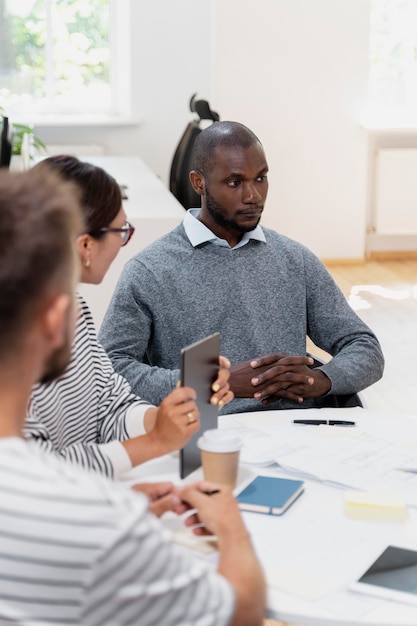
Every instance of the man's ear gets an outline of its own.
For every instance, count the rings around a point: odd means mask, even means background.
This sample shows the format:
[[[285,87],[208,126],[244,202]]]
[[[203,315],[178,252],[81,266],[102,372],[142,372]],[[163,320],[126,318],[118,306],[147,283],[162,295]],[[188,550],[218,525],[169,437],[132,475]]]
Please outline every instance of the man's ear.
[[[44,329],[45,335],[49,341],[51,348],[59,348],[63,346],[68,336],[70,320],[71,320],[70,310],[72,306],[72,296],[65,294],[60,294],[52,298],[44,312],[42,323]]]
[[[192,186],[195,192],[201,196],[204,196],[205,192],[205,181],[204,176],[200,173],[198,171],[192,170],[189,175],[189,178]]]

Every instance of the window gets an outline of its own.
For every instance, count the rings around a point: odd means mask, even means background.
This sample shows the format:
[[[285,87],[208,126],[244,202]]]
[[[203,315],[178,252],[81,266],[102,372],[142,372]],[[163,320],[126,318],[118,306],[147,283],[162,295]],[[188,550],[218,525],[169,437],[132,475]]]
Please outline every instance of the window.
[[[36,115],[51,114],[103,114],[112,115],[124,113],[119,106],[121,85],[116,85],[114,77],[122,75],[115,68],[116,62],[126,61],[119,49],[115,55],[110,53],[116,48],[117,36],[120,25],[118,18],[122,9],[127,7],[126,0],[33,0],[0,0],[0,106],[14,115],[29,112]]]
[[[370,43],[369,108],[375,122],[377,118],[400,122],[404,125],[408,123],[415,126],[417,121],[417,0],[371,0]]]

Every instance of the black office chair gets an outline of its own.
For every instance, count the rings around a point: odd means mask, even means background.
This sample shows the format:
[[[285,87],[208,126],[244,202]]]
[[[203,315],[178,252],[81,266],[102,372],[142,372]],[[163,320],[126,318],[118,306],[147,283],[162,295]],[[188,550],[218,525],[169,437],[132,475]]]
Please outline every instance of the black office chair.
[[[8,117],[2,116],[2,127],[0,137],[0,167],[8,169],[10,165],[12,153],[12,130],[9,121]]]
[[[363,404],[358,393],[353,393],[349,394],[330,394],[324,397],[316,398],[315,403],[317,408],[342,408],[363,407]],[[311,356],[314,360],[313,369],[325,363],[325,362],[314,355],[307,352],[307,356]]]
[[[202,120],[211,120],[213,123],[219,121],[219,114],[211,110],[207,100],[196,100],[196,93],[191,97],[190,104],[190,111],[197,114],[198,118],[190,122],[187,126],[180,140],[173,157],[170,174],[170,190],[186,210],[193,207],[199,207],[201,203],[200,197],[193,189],[189,180],[189,172],[193,169],[192,158],[193,147],[196,138],[202,129],[201,124]]]

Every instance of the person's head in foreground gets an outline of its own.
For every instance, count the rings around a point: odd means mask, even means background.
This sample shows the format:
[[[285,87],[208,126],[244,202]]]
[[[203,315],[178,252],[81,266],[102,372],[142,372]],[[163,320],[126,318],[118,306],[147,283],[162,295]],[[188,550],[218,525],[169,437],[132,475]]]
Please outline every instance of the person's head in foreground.
[[[30,390],[37,380],[58,376],[68,363],[75,316],[73,294],[78,275],[78,261],[74,253],[76,236],[83,231],[76,190],[42,168],[20,174],[0,173],[0,457],[0,621],[10,623],[68,623],[90,625],[139,623],[144,626],[161,623],[167,626],[202,623],[213,626],[254,626],[263,623],[266,584],[232,493],[225,488],[210,496],[204,492],[220,487],[211,483],[190,484],[180,491],[181,500],[199,513],[188,517],[187,525],[204,523],[194,531],[198,534],[214,533],[218,538],[219,556],[217,572],[211,567],[172,544],[158,519],[149,513],[147,499],[120,485],[56,459],[22,439],[22,431]]]
[[[73,327],[76,314],[73,295],[79,272],[75,256],[74,243],[77,235],[84,228],[79,208],[77,192],[69,185],[62,185],[54,174],[43,171],[30,171],[23,176],[2,173],[0,195],[0,356],[3,362],[20,363],[21,380],[32,385],[31,377],[48,379],[61,373],[65,368],[69,359]]]
[[[75,184],[79,187],[81,195],[80,199],[85,225],[83,231],[77,238],[76,244],[81,263],[81,282],[96,284],[101,283],[110,265],[117,255],[121,247],[129,242],[134,232],[134,228],[127,220],[123,206],[120,188],[116,180],[102,168],[69,155],[59,155],[46,158],[38,164],[35,168],[47,168],[58,173],[62,178]]]

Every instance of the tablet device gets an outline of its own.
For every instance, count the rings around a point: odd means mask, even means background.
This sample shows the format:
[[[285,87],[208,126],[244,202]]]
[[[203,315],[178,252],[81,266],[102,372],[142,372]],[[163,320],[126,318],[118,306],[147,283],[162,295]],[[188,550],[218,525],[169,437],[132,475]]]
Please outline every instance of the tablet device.
[[[376,559],[360,578],[349,586],[351,590],[378,596],[387,599],[417,605],[417,550],[410,549],[389,545]]]
[[[211,386],[217,377],[219,368],[220,334],[215,333],[181,350],[181,385],[191,387],[196,391],[197,397],[196,403],[200,413],[200,430],[191,438],[180,452],[180,477],[184,478],[201,466],[200,450],[197,445],[197,440],[205,430],[217,428],[218,424],[218,407],[209,403],[212,393]]]

